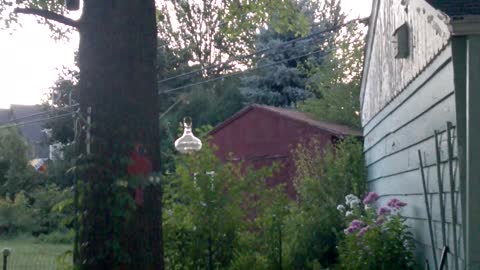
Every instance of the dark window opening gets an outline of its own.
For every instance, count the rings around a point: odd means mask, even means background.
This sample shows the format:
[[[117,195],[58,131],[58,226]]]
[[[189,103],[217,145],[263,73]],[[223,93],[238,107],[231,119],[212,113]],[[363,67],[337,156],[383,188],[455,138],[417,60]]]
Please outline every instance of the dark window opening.
[[[394,33],[394,37],[396,38],[396,42],[397,48],[395,58],[398,59],[402,59],[407,58],[410,54],[410,39],[409,28],[407,23],[405,23],[399,27]]]

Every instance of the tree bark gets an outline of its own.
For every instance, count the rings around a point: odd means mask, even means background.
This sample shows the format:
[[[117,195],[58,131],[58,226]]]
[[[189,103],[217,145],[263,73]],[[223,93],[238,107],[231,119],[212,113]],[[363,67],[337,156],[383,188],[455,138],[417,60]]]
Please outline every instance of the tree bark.
[[[115,194],[115,185],[121,180],[128,180],[127,169],[130,154],[135,144],[142,144],[147,149],[147,156],[151,159],[154,172],[159,170],[159,148],[158,97],[156,86],[156,57],[157,37],[155,0],[84,0],[80,31],[79,62],[80,73],[79,86],[81,112],[84,118],[91,107],[91,128],[90,155],[84,149],[80,170],[83,187],[81,194],[81,203],[79,257],[76,264],[81,269],[163,269],[161,198],[160,187],[151,185],[146,187],[143,207],[138,206],[128,213],[129,209],[118,209],[118,194]],[[123,215],[128,216],[123,224],[119,224]],[[86,149],[85,137],[84,144],[81,148]]]

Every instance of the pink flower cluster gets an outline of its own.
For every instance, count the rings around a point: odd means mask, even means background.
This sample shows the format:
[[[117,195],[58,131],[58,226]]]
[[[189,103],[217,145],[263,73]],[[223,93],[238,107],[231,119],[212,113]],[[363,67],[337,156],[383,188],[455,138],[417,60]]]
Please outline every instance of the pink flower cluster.
[[[358,237],[362,237],[370,228],[369,226],[366,226],[362,228],[357,235]]]
[[[380,207],[377,212],[377,215],[387,215],[391,213],[391,209],[387,207]]]
[[[365,225],[363,221],[357,219],[353,219],[355,220],[352,220],[348,228],[344,230],[345,234],[351,234],[355,232],[361,230],[359,231],[364,230],[362,229],[366,227],[362,227]],[[362,234],[363,235],[365,232],[362,233]]]
[[[364,197],[363,202],[363,204],[367,205],[372,203],[378,200],[379,196],[376,192],[370,192]]]
[[[392,198],[387,204],[387,206],[380,207],[377,212],[378,217],[377,218],[375,222],[378,225],[382,224],[385,220],[385,216],[391,214],[392,210],[399,210],[408,204],[395,198]]]
[[[390,200],[387,205],[391,208],[394,209],[398,210],[399,209],[407,205],[407,203],[401,201],[395,198],[394,198]]]
[[[399,210],[408,204],[395,198],[393,198],[388,202],[386,206],[380,207],[377,211],[377,217],[374,224],[380,226],[392,212],[392,211]],[[349,226],[344,230],[345,234],[352,234],[358,232],[356,237],[362,237],[367,231],[371,229],[371,227],[367,225],[362,221],[357,219],[351,221]],[[367,205],[373,203],[377,201],[379,197],[377,193],[373,192],[369,192],[363,199],[363,204]]]

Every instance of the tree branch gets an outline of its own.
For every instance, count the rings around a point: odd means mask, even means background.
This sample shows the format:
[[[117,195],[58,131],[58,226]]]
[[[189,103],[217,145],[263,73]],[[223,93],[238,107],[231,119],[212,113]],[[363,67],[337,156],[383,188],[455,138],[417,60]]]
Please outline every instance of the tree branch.
[[[42,17],[46,19],[58,22],[72,27],[77,28],[79,27],[79,22],[56,13],[46,10],[30,8],[15,8],[14,13],[19,14],[26,14],[38,16]]]

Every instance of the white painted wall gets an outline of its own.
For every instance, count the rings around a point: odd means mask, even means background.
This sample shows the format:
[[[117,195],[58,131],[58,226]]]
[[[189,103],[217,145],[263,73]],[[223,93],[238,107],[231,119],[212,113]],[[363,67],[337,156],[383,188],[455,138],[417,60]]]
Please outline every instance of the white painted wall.
[[[425,0],[375,0],[369,34],[370,43],[367,49],[366,66],[362,86],[362,120],[364,125],[396,96],[403,91],[408,84],[422,71],[449,42],[450,32],[447,25],[448,17],[431,6]],[[396,29],[407,22],[410,30],[410,56],[405,59],[395,59],[396,51],[396,39],[393,35]]]

